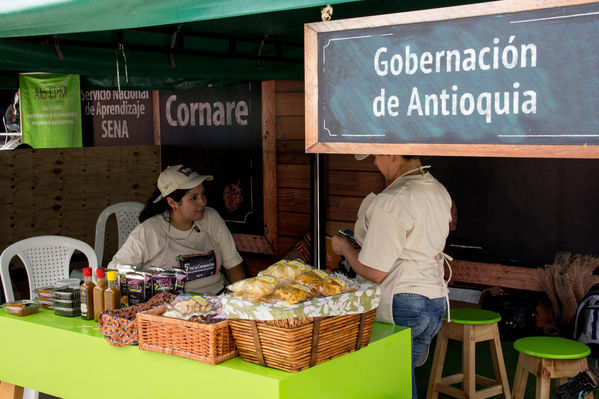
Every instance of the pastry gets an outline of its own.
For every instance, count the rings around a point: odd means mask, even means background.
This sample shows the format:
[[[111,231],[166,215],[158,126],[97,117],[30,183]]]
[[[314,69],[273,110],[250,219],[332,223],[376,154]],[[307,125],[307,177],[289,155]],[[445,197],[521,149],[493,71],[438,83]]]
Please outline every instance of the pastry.
[[[282,286],[286,286],[292,283],[298,276],[307,271],[311,270],[311,267],[296,261],[290,261],[282,260],[270,266],[266,269],[258,273],[258,276],[267,275],[275,277]]]
[[[312,293],[310,288],[303,286],[294,284],[289,287],[277,289],[275,292],[276,297],[291,304],[294,304],[308,300],[313,297]]]
[[[274,292],[277,287],[277,280],[272,276],[264,275],[239,281],[229,286],[228,289],[234,292],[235,297],[239,297],[246,300],[257,302],[261,300]]]

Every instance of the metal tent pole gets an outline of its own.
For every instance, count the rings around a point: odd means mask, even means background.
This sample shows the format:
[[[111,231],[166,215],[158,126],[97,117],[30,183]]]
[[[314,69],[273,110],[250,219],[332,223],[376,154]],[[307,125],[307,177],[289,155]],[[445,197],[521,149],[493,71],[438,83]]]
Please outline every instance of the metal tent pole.
[[[312,239],[311,258],[314,267],[321,269],[325,268],[326,264],[326,243],[325,239],[326,207],[325,208],[326,193],[325,154],[316,154],[311,157],[311,182],[312,204]]]

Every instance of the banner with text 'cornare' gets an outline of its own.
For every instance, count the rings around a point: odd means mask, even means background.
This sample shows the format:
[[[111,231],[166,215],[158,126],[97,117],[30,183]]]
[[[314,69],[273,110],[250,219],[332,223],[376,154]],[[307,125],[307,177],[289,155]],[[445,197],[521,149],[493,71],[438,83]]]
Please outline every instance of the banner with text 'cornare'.
[[[22,116],[23,142],[29,144],[35,148],[51,148],[82,147],[82,142],[80,87],[80,80],[79,75],[67,74],[21,74],[19,80]]]

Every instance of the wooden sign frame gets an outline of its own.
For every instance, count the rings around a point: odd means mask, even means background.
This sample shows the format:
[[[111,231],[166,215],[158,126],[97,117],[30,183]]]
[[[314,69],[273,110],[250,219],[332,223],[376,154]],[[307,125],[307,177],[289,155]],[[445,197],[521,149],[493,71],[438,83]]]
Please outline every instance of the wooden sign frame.
[[[599,158],[599,145],[550,145],[472,144],[415,143],[387,143],[327,142],[319,141],[319,96],[318,68],[319,56],[318,34],[322,32],[330,32],[356,29],[420,23],[455,19],[544,9],[574,5],[596,3],[596,0],[549,0],[537,1],[507,0],[436,9],[315,23],[306,24],[304,28],[305,50],[305,118],[306,135],[305,150],[309,153],[350,153],[458,156],[522,157],[541,158]],[[594,114],[588,117],[595,118]]]
[[[277,247],[277,199],[276,156],[276,115],[275,92],[275,81],[262,81],[262,151],[263,173],[263,203],[264,225],[264,236],[256,235],[235,233],[233,235],[238,251],[266,254],[275,254]]]

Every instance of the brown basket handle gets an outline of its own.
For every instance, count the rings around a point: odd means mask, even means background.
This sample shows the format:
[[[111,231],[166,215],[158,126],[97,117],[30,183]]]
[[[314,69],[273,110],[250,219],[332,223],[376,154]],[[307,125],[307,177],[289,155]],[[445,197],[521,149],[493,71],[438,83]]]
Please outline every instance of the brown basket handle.
[[[310,365],[310,367],[312,367],[316,364],[319,338],[319,334],[321,318],[318,318],[314,320],[313,325],[313,330],[311,350]]]
[[[259,335],[256,322],[255,320],[250,320],[250,324],[251,326],[254,343],[256,350],[257,358],[258,362],[261,366],[265,366],[265,363],[263,353],[260,342]]]
[[[356,350],[359,350],[362,346],[362,338],[365,325],[366,313],[364,312],[365,313],[361,313],[360,322],[357,339],[356,346]]]

